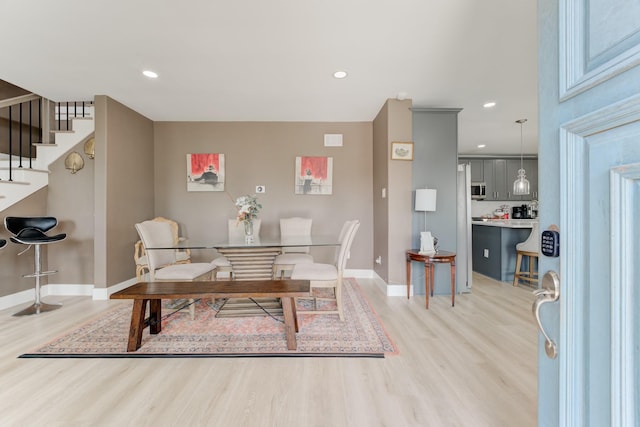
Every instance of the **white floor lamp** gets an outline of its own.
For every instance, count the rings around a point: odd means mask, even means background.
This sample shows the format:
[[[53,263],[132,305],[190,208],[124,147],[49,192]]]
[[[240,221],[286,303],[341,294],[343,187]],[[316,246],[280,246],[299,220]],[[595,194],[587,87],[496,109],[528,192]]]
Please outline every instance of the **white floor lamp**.
[[[437,189],[416,189],[415,202],[415,211],[420,211],[424,212],[424,231],[420,232],[421,237],[420,252],[422,254],[431,254],[435,253],[433,238],[430,231],[426,231],[426,212],[432,211],[430,212],[436,211],[436,201]]]

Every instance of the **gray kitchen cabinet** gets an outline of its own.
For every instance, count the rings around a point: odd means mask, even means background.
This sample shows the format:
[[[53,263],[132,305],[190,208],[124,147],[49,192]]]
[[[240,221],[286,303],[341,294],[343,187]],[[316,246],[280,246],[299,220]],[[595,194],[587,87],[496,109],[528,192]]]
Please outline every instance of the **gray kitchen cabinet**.
[[[526,176],[530,183],[530,195],[513,195],[513,184],[517,177],[517,173],[520,168],[520,159],[512,158],[471,158],[459,157],[459,163],[466,163],[471,165],[471,182],[486,182],[486,200],[491,201],[525,201],[538,200],[538,174],[537,169],[538,163],[538,159],[523,159],[523,166],[526,172]]]
[[[471,172],[471,182],[484,182],[484,175],[483,160],[479,159],[470,159],[468,163],[470,164]]]
[[[483,159],[484,177],[484,181],[486,184],[486,200],[492,200],[496,201],[503,200],[507,200],[506,171],[506,159]]]
[[[529,195],[525,196],[522,196],[522,200],[530,201],[539,199],[538,188],[538,159],[525,159],[523,162],[526,173],[527,178],[530,183],[530,187],[531,191]]]
[[[531,231],[529,228],[516,228],[498,227],[474,224],[472,227],[472,269],[474,271],[503,282],[513,282],[516,259],[516,244],[521,242],[527,239]]]
[[[471,172],[471,182],[484,182],[484,176],[483,159],[477,159],[460,157],[458,160],[458,164],[469,164]]]

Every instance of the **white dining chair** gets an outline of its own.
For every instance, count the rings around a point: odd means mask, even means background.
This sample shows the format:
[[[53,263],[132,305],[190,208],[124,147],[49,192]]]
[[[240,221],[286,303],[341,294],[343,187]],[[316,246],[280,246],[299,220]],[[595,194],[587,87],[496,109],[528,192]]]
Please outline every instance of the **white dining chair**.
[[[301,247],[282,247],[281,254],[275,258],[273,268],[274,278],[279,277],[284,278],[285,272],[291,272],[296,264],[314,263],[313,257],[309,253],[309,247],[305,246]],[[306,237],[311,237],[312,222],[311,218],[292,217],[280,219],[280,230],[281,242],[291,238]]]
[[[177,264],[176,252],[173,248],[174,244],[173,232],[169,223],[150,220],[135,224],[135,227],[144,246],[147,255],[149,270],[150,281],[175,281],[179,282],[202,281],[210,280],[216,269],[215,265],[208,263],[195,263]],[[192,319],[195,318],[195,308],[192,300],[190,300],[189,310]],[[150,248],[168,248],[166,249],[148,249]],[[176,309],[183,309],[184,305]]]
[[[219,253],[215,253],[212,261],[211,262],[216,268],[216,272],[214,275],[214,280],[218,275],[220,273],[226,273],[230,279],[233,279],[233,270],[230,261],[223,255]],[[238,241],[242,241],[245,237],[243,224],[235,219],[228,219],[228,238],[229,242]],[[261,219],[253,219],[253,227],[254,235],[259,237],[260,233],[261,223]]]
[[[337,251],[335,264],[313,263],[295,265],[291,275],[291,279],[296,280],[309,280],[313,294],[313,288],[333,288],[334,295],[333,298],[321,298],[312,296],[314,304],[313,310],[298,310],[297,314],[338,314],[340,321],[344,320],[344,314],[342,300],[342,288],[343,276],[347,261],[350,255],[350,249],[355,236],[360,225],[359,220],[345,221],[340,234],[340,245]],[[328,299],[335,300],[336,310],[319,310],[317,306],[317,299]]]

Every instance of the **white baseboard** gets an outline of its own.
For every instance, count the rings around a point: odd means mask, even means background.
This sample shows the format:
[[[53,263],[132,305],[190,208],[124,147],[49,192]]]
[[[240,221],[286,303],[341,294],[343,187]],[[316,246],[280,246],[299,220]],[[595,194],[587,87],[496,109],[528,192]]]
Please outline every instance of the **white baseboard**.
[[[49,296],[92,296],[93,285],[89,284],[49,284],[41,287],[41,298]],[[35,289],[31,289],[0,297],[0,310],[9,308],[26,303],[32,303],[35,299]]]
[[[52,284],[41,286],[41,297],[52,296],[91,296],[93,300],[107,300],[111,294],[132,285],[138,281],[134,278],[130,279],[107,288],[96,288],[91,284]],[[376,279],[376,283],[387,296],[406,296],[406,286],[401,284],[388,284],[377,275],[374,270],[360,269],[349,269],[344,271],[346,277]],[[9,308],[26,303],[33,302],[35,297],[34,293],[34,289],[27,290],[0,297],[0,310]]]

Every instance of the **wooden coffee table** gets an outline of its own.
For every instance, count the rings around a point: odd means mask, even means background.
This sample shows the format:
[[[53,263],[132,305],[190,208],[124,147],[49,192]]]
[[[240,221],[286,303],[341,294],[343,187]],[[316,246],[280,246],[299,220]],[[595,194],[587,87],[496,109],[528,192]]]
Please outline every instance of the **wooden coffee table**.
[[[246,281],[155,282],[139,282],[110,296],[111,299],[134,299],[127,351],[131,352],[139,349],[141,345],[143,329],[149,326],[151,335],[161,333],[161,299],[231,298],[280,298],[283,310],[287,348],[294,351],[297,347],[296,336],[298,325],[294,297],[310,297],[310,280],[251,280]],[[150,308],[150,318],[145,318],[147,303]]]

